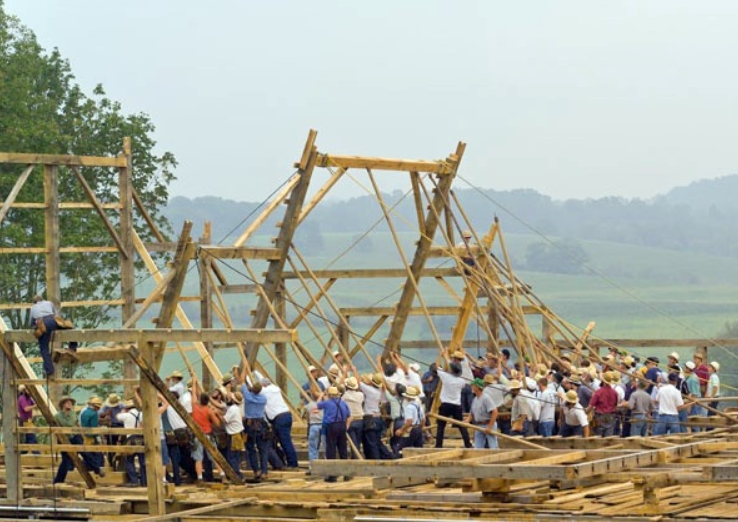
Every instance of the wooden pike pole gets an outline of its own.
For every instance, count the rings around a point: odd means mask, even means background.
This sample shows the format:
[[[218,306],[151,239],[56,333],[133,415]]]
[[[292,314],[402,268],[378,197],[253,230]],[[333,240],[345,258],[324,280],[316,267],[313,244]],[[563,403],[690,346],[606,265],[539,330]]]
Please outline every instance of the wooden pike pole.
[[[455,419],[428,412],[427,416],[431,417],[462,427],[486,433],[486,430],[475,425],[457,420]],[[506,435],[498,431],[491,432],[491,434],[504,439],[513,441],[520,443],[533,449],[550,451],[550,448],[548,448],[529,442],[522,438]]]

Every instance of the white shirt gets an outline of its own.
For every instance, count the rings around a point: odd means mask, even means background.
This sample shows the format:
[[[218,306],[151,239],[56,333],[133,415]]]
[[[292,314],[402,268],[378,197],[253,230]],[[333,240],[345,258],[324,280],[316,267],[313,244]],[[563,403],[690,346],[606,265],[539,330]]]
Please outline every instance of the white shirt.
[[[232,435],[242,432],[244,429],[242,417],[242,410],[240,405],[234,403],[229,406],[224,417],[226,433]]]
[[[520,394],[527,398],[527,402],[529,407],[531,411],[531,420],[539,421],[540,415],[541,404],[535,394],[536,393],[529,390],[521,390]]]
[[[423,390],[422,380],[420,375],[411,369],[410,368],[406,376],[406,384],[409,388],[409,386],[413,386],[417,388],[420,392],[420,396],[421,398],[425,397]]]
[[[461,392],[467,382],[464,378],[454,375],[443,370],[439,369],[438,371],[438,375],[441,381],[441,388],[440,399],[441,403],[445,403],[457,405],[461,405]]]
[[[567,425],[574,426],[581,426],[583,427],[588,426],[588,421],[586,413],[581,405],[577,403],[572,406],[572,405],[568,403],[565,407],[565,421]]]
[[[191,414],[192,412],[192,394],[189,390],[184,393],[185,394],[180,396],[180,400],[179,401],[186,411]]]
[[[185,393],[185,387],[182,381],[180,379],[180,381],[173,384],[169,387],[169,390],[173,392],[177,392],[179,398],[183,397]]]
[[[395,385],[398,383],[405,385],[407,384],[407,380],[405,372],[401,369],[398,368],[391,376],[385,376],[385,381],[387,390],[393,393],[395,392]]]
[[[123,424],[123,428],[130,429],[142,426],[143,416],[135,407],[127,411],[123,411],[116,415],[116,419]]]
[[[538,399],[540,406],[540,416],[539,418],[540,422],[549,422],[555,420],[555,410],[557,402],[557,398],[551,389],[548,388],[540,393]]]
[[[658,411],[660,415],[678,415],[678,406],[684,405],[681,393],[676,387],[671,384],[667,384],[659,388],[657,397],[659,401],[659,407]]]
[[[31,319],[34,320],[45,317],[50,316],[58,315],[56,310],[53,304],[49,301],[43,300],[36,303],[31,306],[30,313]]]
[[[170,406],[169,406],[166,411],[168,417],[169,423],[172,429],[173,430],[187,428],[186,424],[179,414]]]
[[[706,397],[719,397],[719,393],[720,381],[717,373],[712,373],[709,377],[706,393]],[[715,390],[715,395],[712,394]]]
[[[272,383],[263,387],[261,393],[265,396],[267,400],[265,408],[265,416],[272,422],[277,415],[290,411],[282,395],[281,389]]]
[[[381,389],[361,382],[360,385],[360,389],[364,394],[364,414],[369,415],[379,415],[380,411],[380,404],[386,401]]]
[[[504,405],[505,401],[505,396],[509,390],[507,386],[497,383],[499,384],[490,384],[485,387],[484,393],[490,396],[494,404],[495,408],[499,408]]]
[[[474,378],[470,362],[466,356],[460,363],[462,369],[461,376],[464,379],[468,382],[472,381]]]

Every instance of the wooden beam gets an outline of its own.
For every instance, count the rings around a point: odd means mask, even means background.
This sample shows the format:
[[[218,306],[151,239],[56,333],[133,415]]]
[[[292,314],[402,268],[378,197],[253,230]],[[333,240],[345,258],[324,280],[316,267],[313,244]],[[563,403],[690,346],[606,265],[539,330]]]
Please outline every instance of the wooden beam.
[[[348,278],[352,279],[361,278],[403,278],[407,277],[407,269],[399,268],[397,269],[343,269],[321,270],[314,270],[313,273],[317,279],[341,279]],[[420,273],[422,277],[446,277],[459,276],[459,271],[455,268],[424,268]],[[302,277],[309,277],[308,271],[300,271],[299,274],[294,272],[284,271],[284,279],[296,279]]]
[[[236,247],[206,246],[200,246],[200,256],[208,255],[216,259],[250,259],[273,260],[279,260],[281,253],[280,249],[275,248],[253,247],[240,246]]]
[[[438,161],[416,160],[399,159],[327,154],[319,153],[318,156],[316,166],[321,168],[330,167],[338,167],[346,169],[360,169],[381,170],[414,172],[427,172],[442,175],[452,174],[455,173],[455,166],[446,161]]]
[[[2,431],[4,446],[4,463],[6,471],[6,500],[20,504],[23,499],[23,493],[21,463],[20,454],[18,450],[18,440],[13,432],[18,418],[15,413],[18,408],[18,398],[17,388],[11,384],[15,377],[11,363],[7,359],[7,353],[3,350],[0,354],[0,360],[2,368],[2,400],[3,412],[15,412],[12,414],[2,415]]]
[[[58,154],[42,154],[14,153],[0,152],[0,163],[31,164],[38,165],[71,166],[94,167],[126,167],[125,157],[122,156],[112,157],[79,156]]]
[[[1,224],[15,200],[18,194],[24,185],[33,170],[34,165],[28,165],[19,177],[2,205],[0,209],[0,224]]]
[[[250,341],[260,343],[291,342],[298,338],[296,330],[278,329],[280,330],[247,328],[243,329],[183,329],[163,328],[161,329],[147,329],[75,330],[59,330],[54,332],[54,340],[61,342],[77,341],[81,343],[109,342],[120,343],[133,343],[143,339],[147,342],[227,342]],[[10,330],[3,334],[5,339],[11,342],[34,342],[35,338],[31,330]],[[102,348],[95,347],[88,350],[97,350]]]

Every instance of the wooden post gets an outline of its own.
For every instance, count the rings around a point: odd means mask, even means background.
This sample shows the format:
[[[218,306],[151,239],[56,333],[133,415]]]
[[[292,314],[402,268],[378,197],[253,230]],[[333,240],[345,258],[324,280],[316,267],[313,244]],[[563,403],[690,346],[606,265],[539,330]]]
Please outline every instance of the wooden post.
[[[46,164],[44,168],[45,216],[45,266],[46,298],[58,308],[61,303],[60,248],[59,199],[59,175],[58,166]],[[61,386],[52,380],[49,386],[49,394],[53,403],[60,397],[62,391]],[[49,348],[51,354],[60,344],[52,339]],[[57,367],[56,377],[59,372]]]
[[[275,343],[275,356],[280,364],[277,364],[276,373],[276,379],[278,387],[282,390],[286,390],[287,388],[288,381],[286,373],[284,369],[287,367],[287,354],[286,343]],[[283,324],[286,320],[286,314],[284,296],[284,285],[281,285],[281,289],[277,292],[275,300],[275,309],[277,313],[282,319]],[[279,327],[280,322],[275,317],[274,322],[275,328]]]
[[[22,476],[20,465],[20,457],[17,447],[17,437],[23,436],[14,434],[14,428],[17,421],[17,390],[13,384],[15,377],[12,367],[3,351],[0,355],[0,363],[2,367],[2,404],[3,408],[2,423],[2,432],[5,450],[6,499],[10,502],[19,503],[23,501]]]
[[[318,131],[310,130],[299,169],[299,181],[290,194],[288,205],[283,218],[275,246],[282,251],[279,260],[270,261],[263,285],[264,293],[257,304],[251,326],[253,328],[263,328],[267,325],[269,316],[269,308],[265,301],[268,300],[273,302],[282,284],[282,275],[299,217],[306,197],[312,174],[317,162],[318,152],[314,144]],[[255,361],[258,345],[250,342],[246,344],[245,352],[251,363]]]
[[[211,256],[206,254],[199,257],[200,267],[200,296],[201,294],[200,308],[201,328],[213,328],[213,311],[212,288],[211,280],[210,276],[213,262]],[[202,365],[202,377],[201,381],[203,390],[211,390],[212,378],[207,363],[203,360]],[[200,245],[210,245],[212,240],[212,231],[211,222],[205,222],[204,228],[204,232],[200,240]],[[204,346],[210,358],[213,358],[213,342],[205,342]]]
[[[135,276],[134,257],[135,249],[133,239],[133,198],[132,175],[132,149],[130,137],[124,137],[122,154],[125,158],[126,166],[118,169],[120,215],[119,222],[119,236],[125,252],[120,254],[121,278],[121,294],[123,301],[121,312],[122,325],[126,323],[135,314]],[[123,370],[124,378],[128,380],[136,378],[137,374],[136,366],[126,358],[123,362]],[[128,381],[124,386],[124,397],[133,397],[132,385]],[[135,328],[135,322],[128,327]]]

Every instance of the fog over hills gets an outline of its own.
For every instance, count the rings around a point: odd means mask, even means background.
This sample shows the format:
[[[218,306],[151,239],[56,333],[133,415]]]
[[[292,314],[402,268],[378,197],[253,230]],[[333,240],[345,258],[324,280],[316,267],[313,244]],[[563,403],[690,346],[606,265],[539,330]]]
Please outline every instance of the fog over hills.
[[[731,240],[738,235],[738,174],[703,180],[682,187],[677,187],[649,200],[617,198],[555,200],[532,189],[502,190],[463,188],[455,191],[476,230],[480,232],[487,230],[495,215],[500,217],[506,233],[536,234],[580,240],[592,240],[691,251],[721,256],[738,257],[738,244]],[[176,231],[185,219],[193,220],[196,236],[206,221],[211,221],[213,228],[213,243],[228,242],[230,237],[238,234],[261,210],[262,202],[239,202],[209,196],[193,199],[175,197],[169,202],[166,212]],[[364,232],[382,216],[374,197],[364,196],[339,201],[331,200],[323,201],[304,224],[303,235],[337,232]],[[405,198],[393,211],[406,216],[406,223],[414,223],[414,209],[410,198]],[[385,196],[387,205],[393,205],[403,195],[398,191]],[[398,218],[397,224],[400,231],[411,229]],[[278,209],[273,224],[282,216]]]

